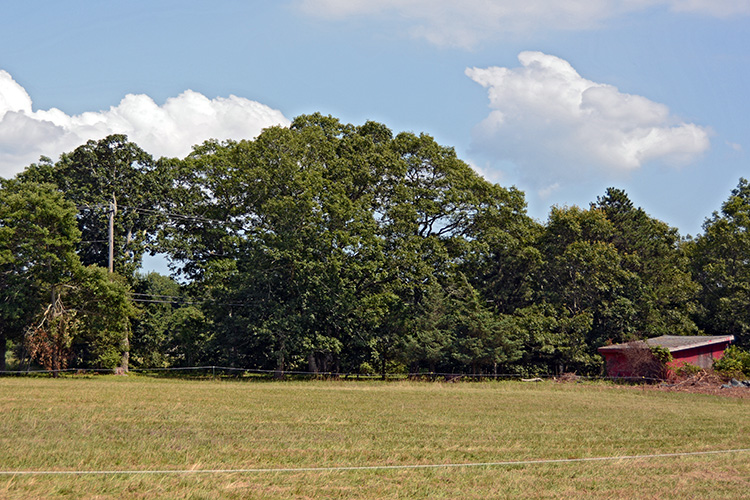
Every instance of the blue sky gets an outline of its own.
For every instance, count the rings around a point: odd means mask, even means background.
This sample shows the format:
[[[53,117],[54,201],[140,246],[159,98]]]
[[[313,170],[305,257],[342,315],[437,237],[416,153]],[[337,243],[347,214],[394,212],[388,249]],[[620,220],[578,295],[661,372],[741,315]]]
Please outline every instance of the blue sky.
[[[429,133],[492,181],[521,188],[526,194],[530,215],[544,222],[552,205],[588,205],[610,185],[624,189],[646,212],[678,228],[683,235],[700,233],[701,224],[727,197],[741,176],[748,177],[747,152],[750,147],[750,0],[462,0],[419,0],[139,1],[112,2],[27,0],[4,5],[0,33],[0,176],[9,177],[44,154],[54,158],[89,139],[122,132],[155,156],[185,156],[192,146],[208,138],[251,138],[264,128],[316,110],[356,125],[368,120],[382,121],[393,130]]]

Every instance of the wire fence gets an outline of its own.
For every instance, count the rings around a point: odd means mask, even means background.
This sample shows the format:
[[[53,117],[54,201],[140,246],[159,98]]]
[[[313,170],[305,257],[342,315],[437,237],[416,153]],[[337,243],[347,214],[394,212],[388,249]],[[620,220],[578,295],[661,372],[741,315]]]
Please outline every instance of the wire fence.
[[[149,376],[167,376],[199,378],[222,378],[231,379],[254,378],[285,379],[289,378],[310,379],[377,380],[408,380],[421,381],[470,382],[496,380],[513,380],[525,382],[541,382],[545,380],[602,381],[615,381],[631,383],[655,383],[664,382],[664,379],[632,376],[584,376],[572,374],[553,375],[549,374],[491,373],[429,372],[425,371],[404,373],[363,373],[332,371],[281,370],[231,367],[215,365],[185,367],[157,367],[120,369],[82,368],[70,368],[53,370],[41,369],[9,370],[0,370],[0,376],[45,376],[74,375],[100,375],[111,374],[124,375],[128,373]]]
[[[510,461],[459,463],[388,465],[342,466],[320,467],[270,468],[180,469],[139,470],[0,470],[0,476],[17,476],[68,475],[76,476],[89,475],[162,475],[177,474],[181,475],[196,474],[229,474],[323,472],[368,471],[420,469],[514,467],[613,461],[626,461],[705,456],[712,455],[741,454],[750,452],[747,448],[734,449],[631,455],[587,457],[577,458],[551,459],[537,459]]]

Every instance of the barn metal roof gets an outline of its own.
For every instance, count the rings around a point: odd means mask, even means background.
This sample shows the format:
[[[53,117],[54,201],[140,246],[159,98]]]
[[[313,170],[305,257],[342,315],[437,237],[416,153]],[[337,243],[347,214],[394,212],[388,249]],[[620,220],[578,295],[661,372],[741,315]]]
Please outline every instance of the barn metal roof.
[[[678,336],[666,335],[645,340],[622,344],[600,347],[598,351],[615,351],[637,346],[641,345],[656,346],[660,346],[666,348],[671,352],[692,348],[700,347],[712,344],[733,342],[734,335],[710,336]]]

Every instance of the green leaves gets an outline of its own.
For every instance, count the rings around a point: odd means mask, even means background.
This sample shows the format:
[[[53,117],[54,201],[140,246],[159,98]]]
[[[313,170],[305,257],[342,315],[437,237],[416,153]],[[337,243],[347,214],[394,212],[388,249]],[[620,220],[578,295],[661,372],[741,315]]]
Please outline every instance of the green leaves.
[[[590,372],[600,366],[595,349],[608,342],[622,342],[666,334],[690,334],[699,332],[690,315],[695,311],[696,286],[687,272],[687,260],[680,247],[676,231],[635,207],[623,191],[611,188],[586,211],[577,207],[553,208],[548,221],[533,246],[539,251],[539,260],[530,269],[534,276],[528,303],[535,305],[515,310],[512,317],[524,318],[518,326],[526,335],[526,364],[546,365],[549,370],[569,369]]]
[[[12,181],[4,182],[0,200],[0,335],[15,340],[48,303],[51,286],[65,284],[64,307],[77,312],[72,348],[81,363],[109,366],[127,346],[131,327],[134,362],[144,365],[190,364],[201,361],[259,368],[358,371],[362,366],[456,371],[495,372],[499,370],[596,372],[600,365],[595,349],[600,345],[665,334],[697,334],[696,317],[706,331],[735,334],[742,343],[750,327],[746,305],[750,298],[750,202],[750,186],[743,179],[721,211],[706,222],[706,234],[691,243],[681,241],[677,231],[635,207],[624,191],[611,187],[588,208],[554,207],[544,225],[527,216],[523,191],[488,183],[450,149],[426,134],[394,133],[381,123],[345,124],[333,117],[314,114],[297,117],[290,127],[271,127],[251,141],[205,141],[185,159],[154,159],[120,134],[87,143],[57,161],[43,159]],[[107,208],[114,197],[119,205],[115,222],[115,268],[138,293],[191,299],[192,304],[144,304],[137,319],[124,282],[106,277],[98,267],[106,264]],[[175,270],[189,283],[184,286],[163,277],[135,275],[145,251],[167,253]]]
[[[31,354],[51,370],[64,367],[71,355],[78,354],[80,363],[108,366],[118,362],[122,352],[122,343],[129,329],[129,322],[135,311],[129,298],[127,285],[117,276],[110,276],[104,268],[82,266],[76,251],[81,234],[77,226],[75,206],[64,198],[54,185],[12,180],[3,182],[0,191],[0,255],[3,259],[0,263],[0,343],[4,350],[6,337],[18,341],[25,338]]]
[[[485,182],[454,154],[427,135],[401,134],[394,138],[386,126],[371,121],[359,127],[342,124],[334,118],[317,114],[298,117],[289,128],[269,128],[253,141],[208,143],[197,148],[182,164],[174,162],[173,211],[193,216],[164,230],[162,242],[174,258],[185,262],[184,271],[216,306],[204,306],[218,333],[215,340],[227,362],[276,363],[276,367],[307,362],[311,370],[345,359],[357,366],[368,360],[382,367],[399,354],[405,337],[428,294],[429,287],[444,287],[470,253],[473,239],[483,228],[506,223],[523,210],[522,197]],[[463,314],[471,329],[496,332],[478,312]],[[487,355],[482,363],[493,365],[497,356]],[[476,292],[467,281],[468,299]],[[218,303],[241,304],[230,309]],[[510,199],[516,206],[506,211]]]
[[[750,342],[750,312],[747,306],[750,301],[750,185],[746,179],[740,179],[738,186],[723,205],[720,213],[716,212],[704,222],[704,234],[689,244],[687,250],[691,258],[693,277],[700,285],[700,301],[703,309],[698,316],[700,325],[708,334],[733,334],[737,345],[747,347]]]
[[[75,207],[64,199],[53,185],[10,180],[0,182],[0,369],[4,368],[5,360],[6,339],[19,341],[35,316],[49,300],[54,285],[71,280],[80,265],[75,250],[80,234],[76,226]]]
[[[90,141],[65,155],[54,165],[30,170],[28,177],[40,176],[52,179],[67,199],[78,207],[77,221],[83,237],[78,250],[79,257],[84,265],[94,264],[104,267],[108,266],[108,215],[114,200],[118,205],[115,221],[115,271],[130,278],[140,266],[142,256],[156,234],[157,224],[162,220],[153,210],[163,205],[166,185],[151,156],[130,141],[123,135],[112,135],[98,141]]]

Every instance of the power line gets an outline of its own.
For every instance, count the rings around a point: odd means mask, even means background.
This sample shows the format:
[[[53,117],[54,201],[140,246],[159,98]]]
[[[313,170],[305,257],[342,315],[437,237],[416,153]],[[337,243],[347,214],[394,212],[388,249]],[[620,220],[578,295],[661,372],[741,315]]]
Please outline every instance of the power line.
[[[180,219],[219,224],[223,224],[227,225],[232,224],[236,225],[236,223],[231,221],[214,219],[192,215],[180,214],[163,210],[148,209],[136,207],[123,206],[120,208],[148,214],[164,215],[174,219]]]
[[[184,297],[179,296],[169,295],[151,294],[145,293],[131,292],[131,295],[137,296],[156,297],[162,298],[177,299],[181,299]]]
[[[252,305],[247,303],[232,303],[220,302],[208,299],[200,300],[191,300],[184,297],[168,295],[164,295],[141,293],[131,292],[131,299],[133,302],[144,303],[158,303],[184,305],[191,305],[210,304],[222,306],[248,307]]]
[[[208,303],[219,306],[249,307],[252,304],[242,303],[224,303],[209,301],[210,300],[202,301],[178,301],[160,300],[138,299],[135,298],[131,301],[139,303],[160,303],[165,304],[188,305],[199,305]]]
[[[158,210],[120,205],[118,207],[121,211],[128,210],[155,215],[163,215],[171,218],[180,220],[204,222],[216,224],[242,226],[243,224],[236,222],[225,220],[213,219],[205,217],[194,215],[181,214],[164,210]],[[103,209],[109,209],[109,205],[99,204],[92,205],[86,204],[82,205],[76,205],[76,207],[79,211],[84,210]]]
[[[53,470],[0,471],[0,475],[136,475],[155,474],[159,475],[172,474],[219,474],[242,473],[284,473],[307,472],[334,472],[388,470],[401,470],[491,467],[509,467],[560,464],[634,460],[644,460],[662,458],[673,458],[727,454],[736,454],[750,452],[750,447],[740,449],[699,451],[694,452],[660,453],[651,454],[553,459],[536,459],[508,461],[437,464],[372,465],[364,466],[299,467],[293,468],[254,468],[232,469],[178,469],[144,470],[72,470],[65,471]]]

